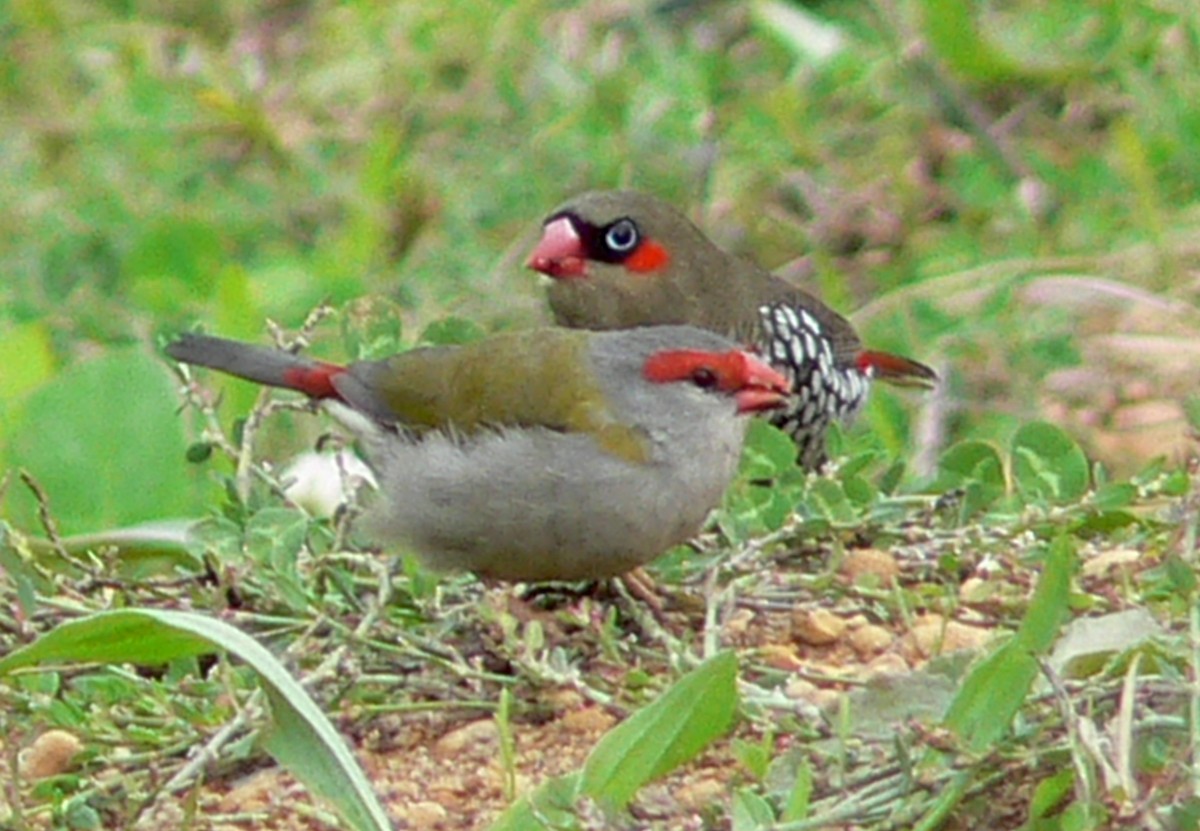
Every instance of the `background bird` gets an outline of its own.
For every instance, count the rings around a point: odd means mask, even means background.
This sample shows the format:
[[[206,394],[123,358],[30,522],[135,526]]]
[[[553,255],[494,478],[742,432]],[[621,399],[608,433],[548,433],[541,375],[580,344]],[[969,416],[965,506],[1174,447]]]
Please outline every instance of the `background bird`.
[[[813,470],[825,459],[825,433],[832,420],[849,422],[863,406],[873,379],[904,386],[932,387],[938,377],[931,368],[910,358],[864,349],[851,323],[817,298],[752,262],[722,251],[679,211],[656,197],[634,191],[593,191],[577,196],[554,210],[544,222],[542,236],[526,265],[552,278],[548,294],[555,321],[564,326],[603,331],[644,325],[689,324],[719,333],[752,347],[793,382],[793,394],[786,406],[771,413],[771,422],[789,434],[797,444],[799,463]]]
[[[791,387],[786,378],[727,339],[693,327],[671,326],[598,333],[560,329],[538,329],[495,335],[469,345],[417,348],[383,360],[336,365],[278,350],[197,334],[185,334],[166,348],[177,361],[209,367],[262,384],[296,390],[322,402],[359,437],[380,484],[366,517],[367,532],[380,540],[404,542],[436,569],[467,569],[485,577],[511,580],[594,579],[623,574],[693,536],[723,495],[736,470],[746,427],[740,415],[780,406]]]

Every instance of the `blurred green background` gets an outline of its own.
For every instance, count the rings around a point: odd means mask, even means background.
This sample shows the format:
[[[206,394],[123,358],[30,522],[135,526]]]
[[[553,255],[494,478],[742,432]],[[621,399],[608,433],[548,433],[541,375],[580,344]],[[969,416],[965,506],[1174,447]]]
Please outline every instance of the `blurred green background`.
[[[0,470],[26,468],[40,484],[66,533],[202,511],[214,484],[183,458],[193,428],[179,413],[178,381],[156,354],[158,337],[200,321],[225,336],[262,339],[265,318],[295,328],[316,303],[374,296],[398,316],[406,343],[451,314],[490,329],[546,320],[536,279],[521,267],[543,216],[568,195],[591,187],[632,186],[680,204],[723,245],[799,275],[836,307],[853,315],[870,344],[939,364],[948,382],[936,403],[877,394],[860,429],[894,453],[933,453],[964,436],[1001,440],[1031,417],[1058,421],[1117,470],[1185,451],[1200,331],[1195,305],[1199,264],[1200,11],[1194,2],[897,0],[825,2],[396,2],[124,2],[11,0],[0,14]],[[29,492],[11,473],[0,491],[5,514],[26,528],[35,525]],[[320,353],[335,359],[353,350],[330,323]],[[254,392],[231,386],[222,416],[245,412]]]

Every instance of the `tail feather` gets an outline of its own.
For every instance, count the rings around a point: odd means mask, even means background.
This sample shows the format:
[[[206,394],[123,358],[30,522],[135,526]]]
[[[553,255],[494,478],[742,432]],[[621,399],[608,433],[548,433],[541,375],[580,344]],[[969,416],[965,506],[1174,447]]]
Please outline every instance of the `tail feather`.
[[[295,390],[314,398],[341,398],[334,385],[334,378],[345,371],[343,367],[313,360],[278,349],[263,347],[211,336],[187,333],[165,347],[166,354],[180,362],[210,368],[254,382],[270,386]]]
[[[890,353],[874,351],[862,351],[858,357],[859,368],[873,370],[875,379],[897,386],[930,389],[935,387],[939,379],[937,373],[926,365],[912,359]]]

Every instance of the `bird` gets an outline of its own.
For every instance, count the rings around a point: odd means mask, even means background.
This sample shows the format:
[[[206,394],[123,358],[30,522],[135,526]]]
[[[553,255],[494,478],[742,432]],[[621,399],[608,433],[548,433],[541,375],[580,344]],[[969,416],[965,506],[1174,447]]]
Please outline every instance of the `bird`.
[[[197,333],[181,334],[164,349],[177,362],[210,368],[264,385],[294,390],[320,402],[354,434],[378,480],[378,490],[363,519],[365,531],[378,542],[404,544],[435,570],[467,570],[487,579],[518,582],[596,580],[620,576],[694,536],[721,500],[737,469],[749,415],[782,404],[790,390],[788,379],[728,339],[695,327],[669,326],[602,332],[546,327],[495,334],[467,345],[417,347],[379,361],[360,361],[341,366],[286,351]]]
[[[797,463],[815,471],[826,462],[825,436],[831,421],[850,423],[865,404],[872,381],[879,380],[901,386],[932,388],[939,378],[932,368],[908,357],[865,349],[849,321],[813,295],[754,263],[723,251],[682,213],[665,201],[644,192],[599,190],[581,193],[553,210],[543,222],[541,236],[525,265],[551,278],[547,297],[555,322],[564,327],[607,330],[649,325],[686,324],[708,329],[752,348],[793,383],[793,393],[786,405],[765,415],[791,437],[797,446]]]

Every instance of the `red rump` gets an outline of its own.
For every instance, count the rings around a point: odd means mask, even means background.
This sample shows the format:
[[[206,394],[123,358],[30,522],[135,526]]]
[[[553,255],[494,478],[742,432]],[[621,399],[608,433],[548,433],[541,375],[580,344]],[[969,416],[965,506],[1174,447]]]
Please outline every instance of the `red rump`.
[[[284,385],[316,399],[322,399],[329,398],[340,399],[340,395],[333,383],[334,378],[345,371],[345,368],[334,364],[319,363],[314,366],[299,367],[287,370],[283,376]]]

